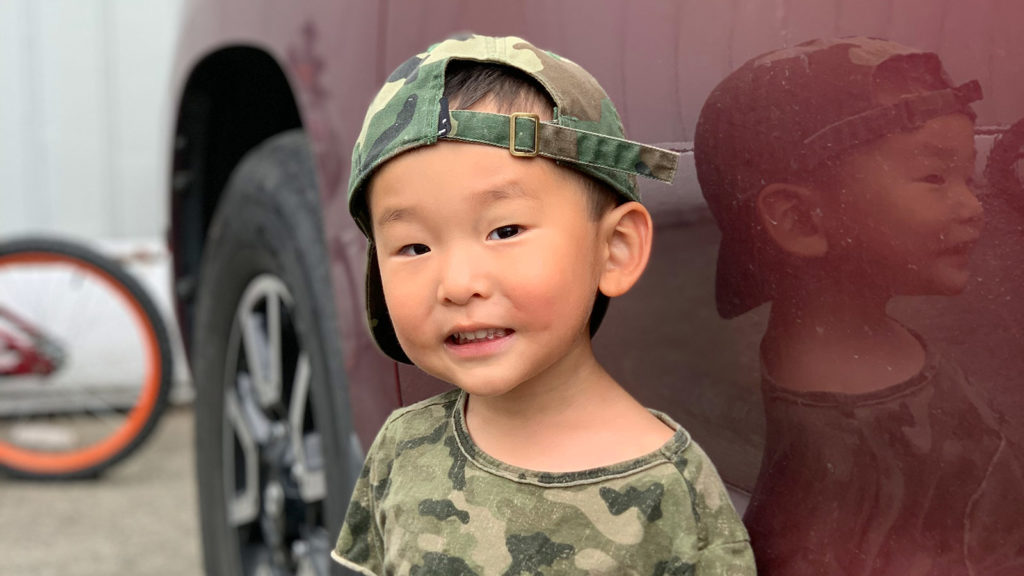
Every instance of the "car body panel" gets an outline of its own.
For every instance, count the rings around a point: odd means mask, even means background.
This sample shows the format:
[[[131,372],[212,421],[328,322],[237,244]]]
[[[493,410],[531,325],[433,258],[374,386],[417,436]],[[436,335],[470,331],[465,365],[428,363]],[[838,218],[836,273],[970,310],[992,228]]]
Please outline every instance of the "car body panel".
[[[756,476],[763,439],[757,343],[764,328],[765,308],[728,323],[717,317],[712,299],[718,233],[701,199],[688,147],[701,106],[713,86],[732,69],[758,53],[813,37],[855,34],[878,35],[939,52],[955,80],[980,79],[987,98],[976,106],[979,127],[1007,125],[1022,113],[1024,83],[1013,70],[1024,58],[1024,44],[1017,40],[1021,9],[1017,4],[993,1],[944,3],[879,1],[672,2],[650,0],[598,3],[581,0],[509,2],[320,1],[288,2],[226,0],[219,2],[190,1],[174,74],[174,98],[181,96],[196,65],[227,47],[244,46],[265,52],[279,65],[289,83],[320,168],[324,221],[339,327],[356,429],[365,448],[390,410],[443,389],[414,368],[394,365],[377,350],[365,327],[363,298],[365,241],[348,216],[345,194],[349,153],[360,128],[365,107],[388,73],[403,60],[452,33],[471,30],[483,34],[519,35],[580,63],[597,77],[617,105],[630,138],[683,150],[678,180],[671,186],[644,182],[642,190],[657,226],[654,254],[646,275],[632,293],[613,303],[594,345],[607,368],[646,404],[665,410],[687,427],[710,454],[727,482],[749,490]],[[1021,329],[1005,321],[1009,314],[975,315],[975,311],[1004,296],[1020,319],[1022,298],[1011,300],[1003,288],[990,293],[975,289],[956,302],[899,303],[895,306],[935,339],[965,340],[967,333],[987,335],[959,347],[964,364],[977,367],[997,391],[1010,386],[997,377],[1020,372]],[[1002,241],[980,247],[980,274],[998,274],[1002,262],[1021,257],[1015,244]],[[998,363],[979,360],[978,349],[990,349]],[[999,229],[1014,230],[1015,222],[995,216]],[[968,326],[947,319],[973,317]],[[1003,275],[998,282],[1020,281]]]

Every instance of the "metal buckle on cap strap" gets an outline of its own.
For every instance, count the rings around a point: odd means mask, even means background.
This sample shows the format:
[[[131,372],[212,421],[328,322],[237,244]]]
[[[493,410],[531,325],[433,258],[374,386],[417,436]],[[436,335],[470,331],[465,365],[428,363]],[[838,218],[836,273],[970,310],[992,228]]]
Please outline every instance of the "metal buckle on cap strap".
[[[533,157],[538,155],[540,128],[540,122],[538,114],[528,113],[512,113],[509,117],[509,141],[508,148],[511,155],[521,157]],[[520,151],[516,149],[516,123],[518,118],[526,118],[532,120],[534,124],[534,134],[532,150],[526,151]]]
[[[541,156],[578,165],[653,178],[667,182],[671,182],[676,170],[678,153],[603,134],[541,121],[537,115],[527,113],[503,114],[465,110],[452,110],[450,114],[453,128],[444,138],[456,141],[490,145],[508,149],[511,155],[525,157]],[[517,149],[517,141],[529,140],[527,126],[534,127],[533,150]],[[522,124],[523,129],[517,138],[516,122],[520,118],[530,119],[531,124]],[[543,140],[543,151],[539,148]]]

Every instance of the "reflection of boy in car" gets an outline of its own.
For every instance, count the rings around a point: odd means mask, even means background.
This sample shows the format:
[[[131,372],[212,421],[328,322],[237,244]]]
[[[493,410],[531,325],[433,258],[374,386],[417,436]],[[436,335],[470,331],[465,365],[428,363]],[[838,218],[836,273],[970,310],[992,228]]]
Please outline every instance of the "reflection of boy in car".
[[[977,82],[952,86],[937,56],[881,40],[860,38],[810,42],[753,58],[719,84],[704,105],[695,134],[695,159],[702,190],[722,231],[716,291],[719,313],[728,319],[771,300],[769,324],[761,344],[767,439],[761,469],[745,518],[762,574],[1024,574],[1024,483],[1018,454],[1001,432],[999,422],[961,371],[886,313],[887,302],[896,295],[953,295],[966,288],[969,253],[982,228],[982,208],[970,188],[975,159],[971,102],[981,97]]]
[[[598,364],[590,345],[608,298],[627,292],[643,271],[650,251],[651,221],[636,192],[636,173],[671,181],[677,160],[672,153],[626,141],[616,111],[596,81],[580,67],[516,38],[471,37],[445,41],[401,65],[371,105],[353,157],[349,207],[370,241],[367,287],[371,331],[382,350],[400,362],[411,362],[459,389],[397,411],[389,418],[370,449],[333,557],[363,574],[608,573],[753,574],[753,560],[746,534],[710,461],[684,430],[664,415],[645,410]]]

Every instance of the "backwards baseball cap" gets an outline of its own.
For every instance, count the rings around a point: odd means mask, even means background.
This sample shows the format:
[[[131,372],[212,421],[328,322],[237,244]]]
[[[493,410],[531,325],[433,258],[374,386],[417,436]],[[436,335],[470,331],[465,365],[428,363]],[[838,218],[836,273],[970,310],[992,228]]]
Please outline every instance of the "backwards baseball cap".
[[[963,113],[975,118],[968,104],[981,98],[981,87],[976,80],[954,87],[936,54],[873,38],[857,37],[827,40],[814,40],[754,57],[724,79],[707,98],[698,120],[694,140],[695,161],[700,188],[722,233],[717,265],[716,301],[719,314],[726,319],[738,316],[773,298],[772,280],[764,274],[767,258],[755,233],[754,206],[759,191],[769,184],[784,182],[798,174],[805,174],[837,155],[887,134],[916,129],[932,119],[952,113]]]
[[[677,153],[626,140],[619,115],[604,90],[588,72],[574,63],[516,37],[493,38],[474,34],[446,40],[407,60],[392,73],[371,104],[353,151],[348,194],[350,212],[369,240],[366,281],[367,313],[372,335],[381,350],[397,361],[410,363],[397,340],[384,297],[366,195],[367,186],[375,170],[395,156],[409,150],[443,141],[467,142],[506,148],[511,156],[528,158],[538,156],[549,158],[597,180],[627,201],[639,201],[636,174],[671,183],[676,169]],[[446,66],[453,60],[473,61],[507,66],[526,74],[541,85],[555,104],[552,121],[541,121],[535,113],[500,114],[466,110],[450,110],[444,94]],[[608,301],[599,298],[591,317],[591,333],[595,331]]]

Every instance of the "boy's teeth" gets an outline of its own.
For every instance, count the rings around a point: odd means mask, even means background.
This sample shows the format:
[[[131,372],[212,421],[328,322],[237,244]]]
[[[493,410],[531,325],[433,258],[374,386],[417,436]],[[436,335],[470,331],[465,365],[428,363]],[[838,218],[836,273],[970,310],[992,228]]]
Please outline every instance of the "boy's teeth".
[[[497,328],[498,329],[493,328],[491,329],[482,329],[470,332],[456,333],[455,337],[458,343],[462,344],[484,339],[489,340],[504,337],[506,333],[505,329]]]

